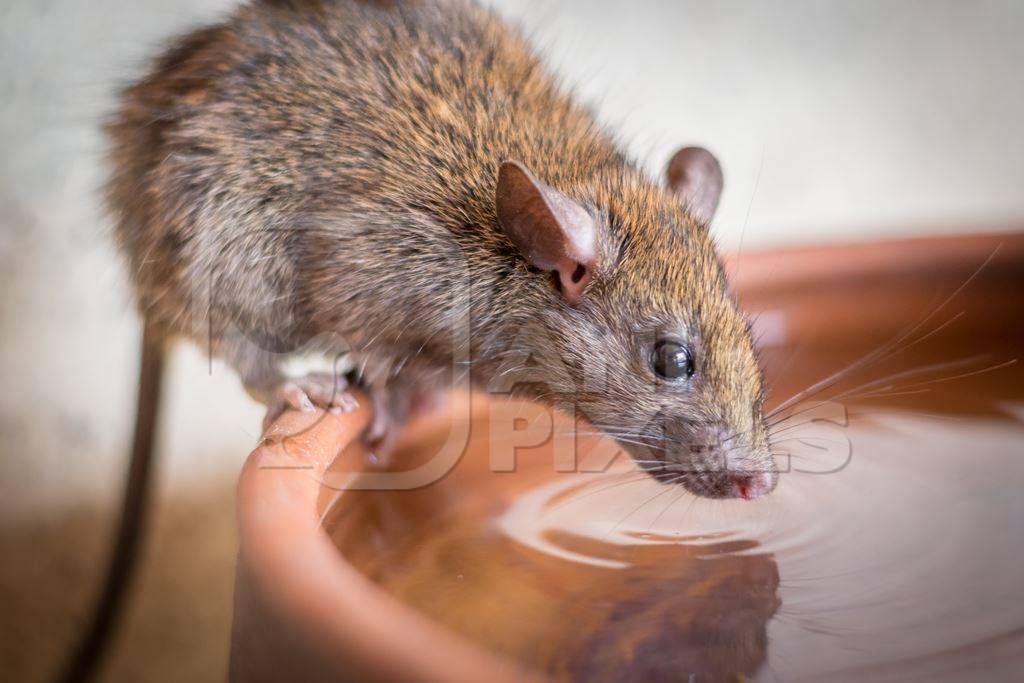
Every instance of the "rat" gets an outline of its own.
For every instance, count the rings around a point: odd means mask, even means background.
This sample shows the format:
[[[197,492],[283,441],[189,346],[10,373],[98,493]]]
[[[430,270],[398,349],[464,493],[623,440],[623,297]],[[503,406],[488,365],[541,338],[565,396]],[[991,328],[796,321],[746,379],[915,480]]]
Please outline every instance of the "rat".
[[[126,89],[108,130],[113,168],[106,193],[143,317],[157,339],[192,338],[234,367],[251,395],[267,404],[270,421],[285,408],[346,410],[351,406],[350,381],[366,387],[377,409],[367,440],[382,450],[408,415],[436,391],[458,384],[487,388],[498,382],[522,396],[570,408],[613,437],[653,475],[707,497],[757,498],[777,483],[761,411],[765,393],[748,322],[737,307],[707,228],[723,187],[721,165],[703,148],[687,147],[672,156],[664,185],[650,179],[583,105],[547,71],[522,34],[489,10],[467,0],[255,0],[217,25],[188,34],[163,54],[144,78]],[[310,350],[346,358],[357,373],[318,372],[288,377],[281,362]]]
[[[765,390],[748,323],[731,294],[708,228],[724,185],[720,165],[706,149],[688,146],[671,157],[663,184],[649,177],[585,106],[546,69],[519,31],[471,0],[251,0],[220,23],[184,35],[159,56],[143,78],[125,89],[107,130],[112,168],[105,195],[144,324],[137,416],[119,529],[98,607],[61,675],[64,681],[86,680],[95,668],[119,614],[143,523],[166,348],[176,338],[192,339],[237,370],[248,393],[268,405],[267,422],[288,408],[350,410],[352,382],[371,395],[376,410],[366,441],[383,454],[404,420],[440,391],[458,385],[505,391],[573,411],[613,438],[654,478],[709,498],[756,498],[772,491],[778,480],[762,412]],[[315,351],[346,364],[307,374],[288,374],[289,361]]]

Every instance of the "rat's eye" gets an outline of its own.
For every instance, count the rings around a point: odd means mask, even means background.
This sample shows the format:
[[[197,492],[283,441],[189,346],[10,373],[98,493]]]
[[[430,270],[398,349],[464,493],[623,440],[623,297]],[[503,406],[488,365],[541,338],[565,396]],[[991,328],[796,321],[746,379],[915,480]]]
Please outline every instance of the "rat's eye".
[[[690,378],[695,373],[695,366],[693,355],[687,347],[674,340],[659,340],[654,347],[651,360],[652,367],[656,374],[663,378],[670,380],[678,380]]]

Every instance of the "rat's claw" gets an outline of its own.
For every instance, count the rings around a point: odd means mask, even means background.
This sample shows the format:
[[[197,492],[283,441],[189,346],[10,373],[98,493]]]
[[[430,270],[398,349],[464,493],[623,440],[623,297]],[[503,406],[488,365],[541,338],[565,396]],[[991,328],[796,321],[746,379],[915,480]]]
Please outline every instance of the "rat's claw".
[[[304,412],[313,412],[315,409],[315,405],[305,390],[295,382],[287,382],[280,388],[280,394],[284,407],[295,409]]]
[[[292,409],[302,412],[313,412],[319,408],[336,415],[353,411],[359,405],[357,400],[348,390],[349,383],[344,376],[333,376],[327,373],[312,373],[303,377],[289,380],[280,385],[274,393],[263,422],[264,432],[282,414],[287,410]]]

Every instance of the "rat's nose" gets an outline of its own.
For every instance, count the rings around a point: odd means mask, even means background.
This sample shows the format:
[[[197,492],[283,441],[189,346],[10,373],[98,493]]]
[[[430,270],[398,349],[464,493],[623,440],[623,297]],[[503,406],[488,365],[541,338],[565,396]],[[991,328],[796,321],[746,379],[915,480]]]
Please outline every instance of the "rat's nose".
[[[730,472],[727,476],[730,488],[730,497],[741,498],[745,500],[752,500],[771,492],[775,486],[777,478],[774,472],[740,472]]]

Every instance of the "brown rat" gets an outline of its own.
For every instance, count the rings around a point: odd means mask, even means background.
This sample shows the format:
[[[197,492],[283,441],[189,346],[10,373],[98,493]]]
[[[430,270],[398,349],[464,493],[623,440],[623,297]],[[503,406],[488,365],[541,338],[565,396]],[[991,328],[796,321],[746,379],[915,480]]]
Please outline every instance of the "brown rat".
[[[382,442],[420,397],[458,382],[505,390],[574,410],[615,438],[656,478],[708,497],[754,497],[770,492],[777,481],[761,412],[765,393],[747,322],[735,306],[707,228],[723,185],[719,164],[702,148],[684,148],[669,162],[667,187],[650,180],[583,108],[549,75],[522,37],[492,13],[466,0],[255,0],[218,25],[188,34],[162,55],[145,78],[127,89],[109,131],[113,169],[107,195],[146,324],[134,446],[121,520],[103,592],[92,620],[62,673],[64,682],[88,679],[117,620],[144,515],[164,348],[173,337],[192,338],[237,368],[248,391],[269,404],[268,419],[287,406],[345,408],[349,399],[337,372],[287,379],[279,361],[310,350],[349,357],[378,405],[370,440]]]
[[[773,489],[776,480],[760,410],[765,393],[747,322],[735,306],[707,228],[721,189],[721,170],[711,154],[695,147],[680,151],[670,163],[666,187],[651,181],[582,107],[550,76],[521,35],[489,11],[467,1],[263,0],[245,5],[222,24],[187,35],[161,57],[147,77],[127,89],[109,132],[113,145],[109,200],[145,318],[161,335],[191,337],[237,368],[248,390],[278,412],[284,406],[345,405],[344,387],[328,374],[286,379],[278,366],[281,359],[309,349],[350,356],[379,405],[378,415],[399,423],[417,397],[460,382],[514,392],[575,410],[614,437],[657,477],[709,497],[756,497]],[[372,439],[394,432],[380,420]]]

